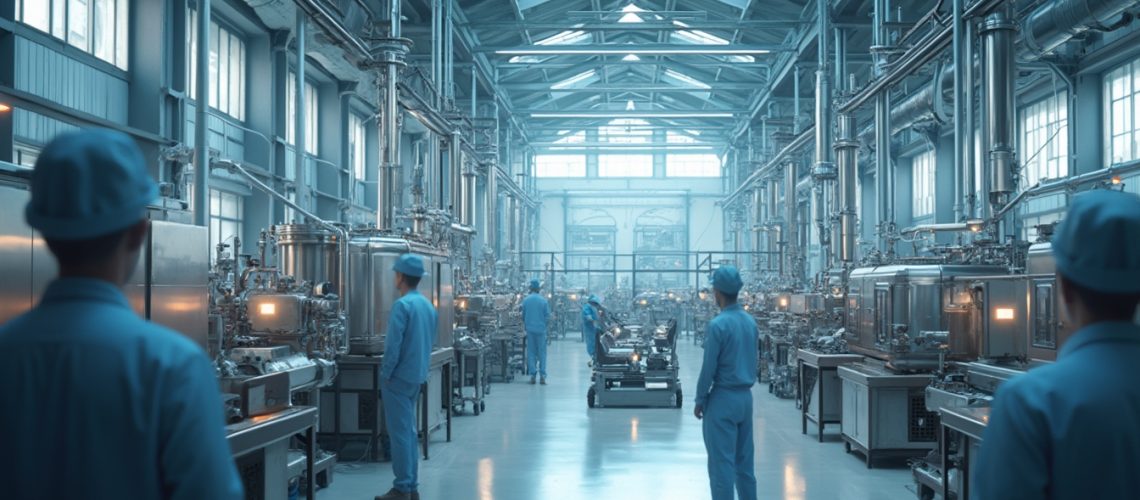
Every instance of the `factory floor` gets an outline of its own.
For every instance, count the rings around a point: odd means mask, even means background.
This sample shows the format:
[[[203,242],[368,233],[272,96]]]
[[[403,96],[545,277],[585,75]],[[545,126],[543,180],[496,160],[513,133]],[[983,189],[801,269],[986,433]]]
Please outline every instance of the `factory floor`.
[[[585,401],[590,376],[584,346],[576,339],[555,340],[549,348],[549,386],[531,385],[522,376],[507,384],[494,384],[481,416],[457,416],[453,423],[454,441],[446,444],[443,432],[433,434],[430,460],[420,462],[420,496],[426,500],[649,499],[709,499],[705,454],[700,422],[692,416],[692,399],[703,351],[686,338],[678,341],[685,401],[683,409],[588,409]],[[768,393],[766,385],[754,387],[756,472],[760,499],[864,499],[887,500],[916,498],[911,473],[904,463],[881,462],[869,471],[859,455],[845,453],[837,425],[830,425],[821,444],[813,434],[801,435],[800,414],[792,400],[781,400]],[[318,493],[318,499],[369,499],[388,490],[393,477],[389,463],[339,463],[332,486]]]

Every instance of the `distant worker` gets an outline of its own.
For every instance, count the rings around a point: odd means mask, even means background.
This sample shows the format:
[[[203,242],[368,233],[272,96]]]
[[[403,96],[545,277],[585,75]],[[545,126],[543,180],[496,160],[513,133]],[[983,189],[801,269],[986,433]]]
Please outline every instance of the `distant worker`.
[[[416,290],[425,272],[422,258],[404,253],[392,267],[396,273],[395,284],[402,297],[393,304],[387,327],[384,352],[381,367],[382,399],[385,421],[389,435],[392,466],[395,477],[392,488],[376,500],[418,500],[418,476],[417,431],[415,424],[415,405],[422,386],[428,379],[428,368],[435,338],[437,334],[438,316],[431,302]]]
[[[139,318],[122,290],[136,268],[150,225],[145,212],[159,192],[139,149],[129,136],[106,130],[84,130],[62,134],[45,146],[31,175],[31,197],[24,214],[29,225],[39,231],[58,264],[59,274],[47,289],[36,307],[0,328],[0,393],[5,411],[0,411],[0,442],[9,458],[0,470],[4,498],[243,499],[242,487],[224,430],[223,408],[214,367],[202,348],[183,335]]]
[[[1133,322],[1140,299],[1140,197],[1117,191],[1098,190],[1075,196],[1052,241],[1062,317],[1074,333],[1060,348],[1056,363],[1031,370],[1000,385],[974,470],[972,498],[984,500],[1136,498],[1140,460],[1140,387],[1135,381],[1135,366],[1140,357],[1140,327]]]
[[[532,279],[529,286],[531,293],[522,301],[521,308],[526,335],[527,349],[527,364],[531,384],[536,384],[536,374],[541,374],[541,384],[546,386],[547,372],[547,327],[551,312],[548,301],[540,294],[541,284],[539,280]]]
[[[602,330],[601,313],[601,300],[595,295],[590,295],[582,311],[582,317],[583,325],[582,329],[583,335],[583,340],[586,345],[586,349],[592,364],[595,354],[595,345],[598,332]]]
[[[721,313],[709,322],[705,339],[703,365],[698,379],[694,415],[703,421],[703,435],[708,457],[708,471],[713,500],[733,500],[735,492],[739,499],[756,500],[757,486],[754,473],[753,412],[752,386],[757,380],[757,343],[758,333],[755,320],[737,303],[737,295],[744,284],[735,266],[723,266],[714,272],[712,280],[717,305],[722,309]]]

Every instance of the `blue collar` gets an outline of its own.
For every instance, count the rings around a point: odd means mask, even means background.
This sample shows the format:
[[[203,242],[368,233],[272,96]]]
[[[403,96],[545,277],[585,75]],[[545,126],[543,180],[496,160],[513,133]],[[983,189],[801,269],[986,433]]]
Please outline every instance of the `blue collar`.
[[[1140,326],[1129,322],[1102,322],[1089,325],[1074,333],[1062,347],[1058,357],[1063,357],[1092,344],[1103,342],[1122,343],[1140,343]]]
[[[51,283],[45,292],[42,299],[43,304],[50,303],[74,301],[98,301],[130,309],[130,304],[122,290],[112,283],[102,280],[91,278],[69,277],[67,278],[58,278]]]
[[[743,307],[738,302],[727,306],[722,309],[722,311],[726,312],[733,311],[742,311]]]

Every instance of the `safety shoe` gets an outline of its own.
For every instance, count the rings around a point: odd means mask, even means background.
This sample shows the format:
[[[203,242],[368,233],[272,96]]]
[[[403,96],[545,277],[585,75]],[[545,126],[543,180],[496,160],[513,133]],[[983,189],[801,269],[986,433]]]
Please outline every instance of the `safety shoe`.
[[[541,380],[541,385],[547,385],[547,382],[545,377],[542,377]]]
[[[529,383],[532,385],[534,385],[536,382],[536,378],[532,376],[530,379]]]
[[[395,488],[392,488],[385,494],[381,496],[376,496],[374,500],[419,500],[418,492],[403,492]]]

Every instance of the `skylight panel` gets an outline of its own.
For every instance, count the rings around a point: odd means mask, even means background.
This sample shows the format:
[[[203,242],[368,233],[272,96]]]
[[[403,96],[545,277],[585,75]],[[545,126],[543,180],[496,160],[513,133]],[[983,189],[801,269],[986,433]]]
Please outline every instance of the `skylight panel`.
[[[641,58],[635,54],[628,54],[622,58],[622,61],[629,62],[636,62],[641,60]]]
[[[689,30],[680,30],[670,35],[672,40],[698,45],[730,45],[729,40],[704,31],[691,29]],[[749,63],[755,62],[755,57],[748,55],[733,55],[729,56],[721,56],[718,58],[725,61]],[[671,22],[676,26],[686,28],[689,26],[683,22],[675,20]]]
[[[618,21],[618,23],[640,23],[644,20],[636,13],[641,12],[647,12],[644,10],[631,3],[620,10],[625,13]]]
[[[703,82],[684,74],[671,69],[666,69],[663,76],[697,88],[704,89],[711,89],[711,86]]]
[[[536,45],[565,45],[583,43],[589,39],[589,33],[581,30],[566,30],[544,39],[535,42]]]

